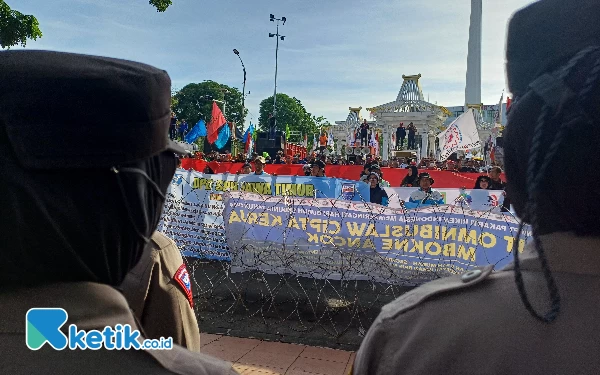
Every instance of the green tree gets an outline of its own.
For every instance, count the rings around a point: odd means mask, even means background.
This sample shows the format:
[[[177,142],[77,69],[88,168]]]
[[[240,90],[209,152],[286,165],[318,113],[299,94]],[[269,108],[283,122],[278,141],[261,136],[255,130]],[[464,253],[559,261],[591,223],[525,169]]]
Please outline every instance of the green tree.
[[[157,10],[157,12],[165,12],[170,5],[172,5],[172,1],[170,0],[149,0],[149,4],[153,5]]]
[[[12,10],[4,0],[0,0],[0,46],[2,49],[17,45],[25,46],[28,39],[32,39],[35,40],[42,37],[42,33],[39,28],[39,22],[33,15],[25,15],[15,10]]]
[[[25,47],[28,39],[36,40],[42,37],[42,35],[37,18],[32,15],[25,15],[15,10],[12,10],[4,0],[0,0],[0,49],[9,48],[18,45]],[[158,12],[164,12],[172,4],[172,0],[149,0],[149,3],[156,8]]]
[[[317,128],[316,123],[312,115],[305,109],[300,100],[282,93],[278,93],[276,104],[277,116],[276,126],[277,130],[285,131],[287,125],[290,131],[298,131],[304,134],[309,134],[309,142],[311,139],[310,134],[317,133]],[[273,95],[260,102],[259,123],[258,125],[260,130],[265,131],[269,128],[269,116],[273,111]]]
[[[190,126],[195,125],[200,119],[204,119],[208,124],[211,119],[213,99],[218,101],[225,102],[225,106],[221,103],[217,102],[227,120],[235,122],[236,126],[241,130],[247,111],[242,108],[242,94],[238,89],[209,80],[199,83],[190,83],[177,92],[172,98],[173,109],[179,119],[186,119]]]
[[[321,129],[322,127],[326,127],[330,126],[329,122],[326,118],[322,116],[318,116],[318,117],[313,115],[311,119],[315,122],[316,128]]]

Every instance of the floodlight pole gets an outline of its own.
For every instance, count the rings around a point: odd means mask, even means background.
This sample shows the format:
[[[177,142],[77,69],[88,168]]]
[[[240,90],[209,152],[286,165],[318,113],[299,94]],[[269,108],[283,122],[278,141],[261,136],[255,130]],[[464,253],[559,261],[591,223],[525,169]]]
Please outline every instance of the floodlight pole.
[[[271,23],[276,21],[277,26],[276,27],[276,34],[269,33],[269,37],[276,37],[276,55],[275,76],[274,93],[273,110],[274,126],[276,130],[277,122],[276,98],[277,90],[277,84],[278,62],[278,48],[280,39],[283,41],[285,37],[284,35],[280,35],[278,30],[279,26],[279,22],[282,21],[284,26],[286,21],[286,17],[277,18],[271,13],[270,18]],[[272,128],[268,134],[273,134]]]

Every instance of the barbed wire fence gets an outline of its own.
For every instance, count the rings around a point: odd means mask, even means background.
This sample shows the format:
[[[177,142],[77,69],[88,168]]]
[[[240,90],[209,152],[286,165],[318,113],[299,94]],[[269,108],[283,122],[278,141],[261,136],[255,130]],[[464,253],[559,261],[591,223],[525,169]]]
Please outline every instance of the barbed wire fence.
[[[229,206],[246,207],[245,215],[256,218],[254,223],[244,222],[245,229],[225,225],[222,194],[202,195],[196,186],[191,187],[185,179],[178,179],[169,193],[159,230],[176,241],[183,255],[193,282],[196,315],[202,332],[356,350],[369,327],[383,306],[425,281],[462,272],[482,263],[481,254],[486,265],[502,263],[512,256],[508,251],[500,256],[488,252],[485,241],[471,241],[480,261],[476,263],[474,257],[446,256],[446,243],[452,242],[445,236],[454,228],[455,232],[469,235],[473,229],[488,227],[488,223],[506,222],[506,235],[513,237],[517,234],[512,217],[491,211],[471,211],[465,202],[458,202],[453,206],[430,207],[427,224],[446,228],[445,233],[433,232],[430,237],[439,245],[431,252],[417,240],[421,215],[416,210],[391,209],[371,204],[362,197],[360,201],[320,198],[259,195],[260,191],[242,193],[229,198]],[[317,216],[302,210],[312,206],[322,223],[338,222],[343,225],[358,220],[348,215],[348,205],[361,212],[361,228],[379,228],[392,220],[398,222],[401,239],[389,238],[389,250],[356,247],[351,249],[328,234],[321,235],[319,244],[311,244],[299,239],[290,222]],[[267,225],[257,223],[262,214],[271,213],[274,206],[280,207],[281,223]],[[381,240],[381,233],[371,230],[370,234],[364,231],[358,236],[360,244],[374,244]],[[465,217],[451,225],[445,220],[450,210],[454,217]],[[407,243],[411,243],[419,249],[408,252]],[[390,200],[402,204],[397,196],[391,195]]]

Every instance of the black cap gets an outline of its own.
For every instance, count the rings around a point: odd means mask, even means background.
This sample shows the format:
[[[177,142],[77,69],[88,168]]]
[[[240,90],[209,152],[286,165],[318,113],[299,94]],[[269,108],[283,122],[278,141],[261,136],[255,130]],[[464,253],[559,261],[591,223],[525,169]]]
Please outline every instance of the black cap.
[[[374,164],[369,167],[371,171],[372,170],[381,170],[381,168],[378,164]]]
[[[516,96],[522,95],[532,81],[543,73],[556,67],[565,62],[577,52],[591,45],[600,45],[600,1],[596,0],[540,0],[516,12],[509,22],[506,52],[506,67],[509,90]]]
[[[315,161],[312,165],[313,166],[317,166],[322,169],[325,168],[326,164],[322,161],[320,160]]]
[[[0,51],[0,130],[6,129],[9,142],[21,164],[26,168],[56,169],[73,168],[101,168],[144,159],[166,150],[184,154],[184,150],[168,138],[171,110],[170,78],[166,72],[144,64],[124,60],[76,54],[44,51]]]
[[[423,172],[418,175],[418,180],[420,180],[424,178],[428,178],[429,179],[431,184],[433,184],[435,181],[430,175],[429,173]]]

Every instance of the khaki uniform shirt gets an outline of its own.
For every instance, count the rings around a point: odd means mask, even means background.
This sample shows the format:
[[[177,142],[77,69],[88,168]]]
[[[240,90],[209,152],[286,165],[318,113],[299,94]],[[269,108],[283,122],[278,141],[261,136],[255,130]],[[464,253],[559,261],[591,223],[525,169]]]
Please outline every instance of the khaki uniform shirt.
[[[557,233],[541,237],[561,298],[561,310],[556,320],[551,325],[538,321],[525,308],[517,291],[512,265],[499,272],[492,273],[492,265],[474,272],[432,281],[400,297],[384,307],[364,338],[354,363],[353,373],[362,375],[405,374],[600,374],[600,239],[577,237],[569,233]],[[521,256],[521,268],[529,300],[542,316],[549,309],[550,298],[540,264],[534,249],[528,244]]]
[[[129,324],[134,329],[139,329],[125,299],[119,291],[107,285],[87,282],[61,283],[31,288],[0,290],[0,373],[5,374],[79,374],[83,373],[124,374],[236,374],[229,363],[198,353],[191,352],[177,345],[170,350],[91,350],[71,349],[55,350],[47,343],[37,350],[30,350],[26,345],[26,313],[32,307],[60,307],[67,311],[69,320],[60,328],[67,336],[69,324],[75,324],[78,330],[102,330],[107,326],[114,327],[118,324]]]
[[[155,231],[139,262],[128,274],[122,285],[122,290],[129,304],[142,326],[148,338],[173,337],[174,343],[196,352],[200,352],[200,335],[197,320],[192,306],[193,302],[191,284],[191,280],[179,250],[173,241],[160,232]]]

